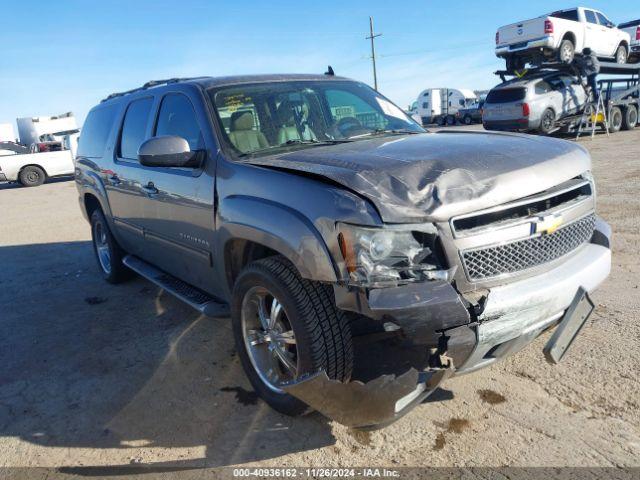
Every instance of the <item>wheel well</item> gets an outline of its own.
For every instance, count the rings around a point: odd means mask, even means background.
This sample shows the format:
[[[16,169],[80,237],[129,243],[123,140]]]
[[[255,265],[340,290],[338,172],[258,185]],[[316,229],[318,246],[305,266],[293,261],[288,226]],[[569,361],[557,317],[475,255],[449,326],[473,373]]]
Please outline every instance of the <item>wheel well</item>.
[[[30,167],[36,167],[40,169],[44,172],[46,178],[48,175],[46,169],[40,165],[36,164],[27,164],[29,165],[25,165],[20,168],[19,175],[25,168]]]
[[[245,266],[254,261],[272,256],[279,255],[280,253],[266,246],[256,242],[242,239],[232,239],[226,243],[224,253],[225,269],[228,285],[231,290],[235,282],[241,272]]]
[[[621,41],[621,42],[619,46],[624,46],[628,53],[629,49],[629,46],[625,40]]]
[[[575,34],[574,34],[571,32],[567,32],[563,37],[562,41],[563,40],[570,40],[573,44],[575,49],[576,45],[576,39]]]
[[[88,193],[84,195],[84,203],[85,209],[87,213],[87,217],[90,219],[93,212],[97,209],[102,209],[98,199],[93,195]]]

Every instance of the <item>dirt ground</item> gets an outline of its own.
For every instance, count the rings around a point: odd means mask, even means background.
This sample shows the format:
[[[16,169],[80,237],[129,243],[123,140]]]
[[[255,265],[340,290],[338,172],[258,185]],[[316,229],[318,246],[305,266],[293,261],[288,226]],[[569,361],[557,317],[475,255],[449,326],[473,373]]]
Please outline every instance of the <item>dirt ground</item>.
[[[0,466],[55,466],[152,464],[193,467],[241,465],[278,466],[640,466],[640,327],[639,254],[640,236],[640,130],[580,142],[593,154],[599,212],[614,230],[612,275],[594,296],[598,308],[562,364],[552,367],[545,363],[541,350],[547,336],[541,338],[517,356],[479,372],[447,381],[437,396],[385,430],[358,434],[315,414],[295,419],[276,414],[253,394],[235,354],[229,320],[205,318],[141,278],[116,287],[100,280],[91,248],[89,227],[80,214],[73,181],[58,182],[31,189],[0,185]]]

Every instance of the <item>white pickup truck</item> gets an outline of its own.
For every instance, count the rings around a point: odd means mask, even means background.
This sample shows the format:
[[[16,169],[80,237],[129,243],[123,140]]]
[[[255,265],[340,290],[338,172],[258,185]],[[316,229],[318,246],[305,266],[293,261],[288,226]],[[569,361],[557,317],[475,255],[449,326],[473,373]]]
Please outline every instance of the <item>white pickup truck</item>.
[[[17,181],[24,186],[37,186],[42,184],[47,179],[52,177],[74,175],[74,167],[73,154],[71,150],[67,150],[33,153],[28,153],[10,152],[9,146],[2,148],[3,153],[10,153],[5,155],[0,154],[0,181]]]
[[[629,34],[631,38],[629,60],[631,62],[635,62],[640,61],[640,19],[634,21],[628,22],[618,25],[618,29],[620,29]]]
[[[626,63],[630,52],[631,39],[630,34],[619,29],[601,12],[589,8],[579,7],[555,12],[532,19],[515,23],[499,28],[496,34],[496,55],[506,59],[508,70],[522,69],[527,63],[538,63],[554,59],[564,63],[571,63],[576,53],[588,47],[599,57],[614,59],[618,63]]]

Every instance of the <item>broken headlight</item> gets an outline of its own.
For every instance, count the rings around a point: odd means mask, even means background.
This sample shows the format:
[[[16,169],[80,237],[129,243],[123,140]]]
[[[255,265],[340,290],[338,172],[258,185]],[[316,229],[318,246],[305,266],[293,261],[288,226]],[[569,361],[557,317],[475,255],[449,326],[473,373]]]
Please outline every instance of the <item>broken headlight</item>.
[[[447,269],[437,254],[437,230],[431,225],[413,225],[379,228],[363,227],[340,223],[338,227],[338,241],[349,275],[349,284],[370,287],[386,287],[421,281],[434,280],[451,281],[455,269]]]

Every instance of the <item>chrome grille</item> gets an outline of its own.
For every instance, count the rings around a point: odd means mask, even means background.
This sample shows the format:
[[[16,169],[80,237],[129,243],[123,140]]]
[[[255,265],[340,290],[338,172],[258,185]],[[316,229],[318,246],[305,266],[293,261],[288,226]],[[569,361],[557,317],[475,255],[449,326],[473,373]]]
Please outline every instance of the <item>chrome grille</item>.
[[[462,260],[469,280],[476,281],[518,272],[547,263],[566,255],[591,238],[595,227],[596,218],[594,213],[559,229],[554,233],[530,238],[500,245],[461,252]]]

